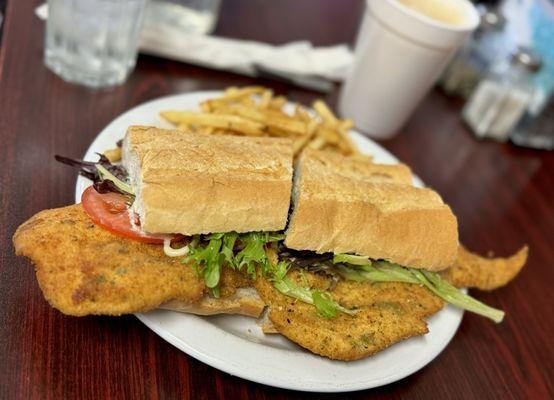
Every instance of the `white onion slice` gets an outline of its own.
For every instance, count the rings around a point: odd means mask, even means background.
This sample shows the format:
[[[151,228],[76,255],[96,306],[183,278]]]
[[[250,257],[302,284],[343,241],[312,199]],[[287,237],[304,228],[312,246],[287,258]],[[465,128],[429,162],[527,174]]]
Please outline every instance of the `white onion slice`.
[[[164,238],[164,252],[167,256],[172,257],[179,257],[187,255],[189,252],[189,246],[187,245],[181,248],[177,249],[172,248],[171,245],[171,240],[170,238],[166,238],[165,240]]]

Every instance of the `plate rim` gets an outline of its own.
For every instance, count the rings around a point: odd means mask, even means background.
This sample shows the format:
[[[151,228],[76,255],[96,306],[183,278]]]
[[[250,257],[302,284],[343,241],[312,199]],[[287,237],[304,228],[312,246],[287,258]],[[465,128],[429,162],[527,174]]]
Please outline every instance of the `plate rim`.
[[[328,386],[322,387],[309,384],[298,384],[290,380],[280,380],[274,377],[270,380],[264,375],[251,376],[239,369],[232,368],[227,366],[224,361],[213,356],[199,351],[174,335],[168,330],[162,329],[159,324],[149,318],[147,314],[143,313],[136,313],[134,314],[142,323],[167,342],[179,350],[201,362],[213,368],[245,380],[277,388],[312,393],[345,393],[366,390],[381,387],[401,380],[409,376],[418,372],[427,366],[437,357],[442,353],[454,337],[458,330],[465,313],[461,312],[460,315],[442,346],[433,352],[425,353],[417,367],[411,370],[405,370],[398,374],[392,374],[384,378],[374,380],[373,384],[368,384],[362,380],[352,383],[345,387],[335,386]],[[350,361],[330,360],[322,356],[314,355],[328,361],[343,363],[356,362],[362,361],[365,359]],[[395,345],[404,342],[403,340],[380,351],[381,352],[389,350]],[[195,317],[202,318],[202,316],[192,315],[186,315],[186,317]],[[444,305],[446,306],[438,312],[442,312],[451,305]],[[421,338],[421,336],[405,339],[407,340]],[[171,312],[167,310],[161,310],[159,311]]]
[[[315,387],[311,385],[302,384],[302,381],[282,381],[274,377],[270,379],[262,374],[253,376],[243,372],[240,368],[234,368],[211,354],[204,353],[195,348],[188,343],[162,327],[145,313],[135,313],[136,317],[157,335],[181,351],[205,364],[234,376],[250,381],[274,387],[309,392],[330,393],[358,391],[383,386],[402,379],[417,372],[425,367],[445,349],[458,331],[464,314],[463,310],[456,309],[456,320],[451,324],[449,333],[440,345],[431,352],[425,352],[418,366],[413,369],[407,369],[398,374],[392,374],[379,380],[373,384],[368,385],[362,380],[347,387],[335,386]],[[133,114],[148,108],[157,103],[164,101],[179,100],[189,97],[200,96],[210,97],[221,95],[224,91],[216,90],[208,91],[195,91],[163,96],[141,103],[129,109],[112,120],[97,134],[85,152],[84,159],[89,159],[93,156],[104,136],[109,135],[113,126],[119,124]],[[356,131],[352,129],[350,136],[357,141],[366,142],[372,147],[376,148],[387,158],[395,162],[401,162],[398,158],[378,143]],[[79,202],[83,187],[88,180],[78,175],[75,185],[75,203]],[[414,185],[423,187],[423,182],[414,174]],[[179,317],[191,317],[202,318],[194,315],[183,314]],[[446,305],[439,313],[443,312],[452,306]],[[383,351],[392,349],[393,345]],[[326,361],[328,359],[317,355]]]

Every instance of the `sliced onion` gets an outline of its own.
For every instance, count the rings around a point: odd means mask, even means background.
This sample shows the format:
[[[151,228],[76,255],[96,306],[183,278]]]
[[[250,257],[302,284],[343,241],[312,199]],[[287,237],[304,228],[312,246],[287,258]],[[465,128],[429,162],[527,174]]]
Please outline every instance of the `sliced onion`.
[[[187,255],[189,252],[189,246],[187,245],[181,248],[177,249],[172,248],[171,245],[171,238],[165,238],[164,241],[164,252],[167,256],[172,257],[181,257]]]

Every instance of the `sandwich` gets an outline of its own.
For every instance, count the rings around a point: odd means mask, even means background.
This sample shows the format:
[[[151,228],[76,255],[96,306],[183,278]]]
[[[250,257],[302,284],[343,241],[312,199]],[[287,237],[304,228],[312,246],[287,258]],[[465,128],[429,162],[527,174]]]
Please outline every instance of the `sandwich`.
[[[296,163],[294,183],[292,177],[290,144],[266,138],[253,139],[191,135],[145,127],[130,127],[123,143],[123,164],[129,172],[129,185],[135,197],[132,208],[138,216],[142,229],[153,234],[184,234],[194,239],[182,249],[187,261],[195,267],[215,296],[219,294],[219,278],[224,267],[247,274],[250,279],[267,279],[283,294],[313,305],[321,316],[333,318],[339,313],[353,315],[358,311],[341,305],[327,291],[307,289],[294,284],[287,276],[291,266],[326,266],[328,275],[335,274],[336,279],[374,282],[380,280],[423,285],[442,299],[500,322],[504,314],[469,297],[442,280],[438,272],[453,265],[459,248],[456,217],[437,193],[430,189],[413,187],[410,169],[402,165],[381,165],[315,150],[307,149]],[[166,254],[175,253],[165,241]]]
[[[498,277],[496,284],[485,288],[490,290],[506,283],[524,264],[527,250],[523,249],[509,261],[497,259],[497,268],[493,273],[492,263],[468,252],[459,245],[456,217],[436,192],[426,188],[417,188],[412,185],[412,174],[407,166],[370,164],[362,160],[306,149],[296,163],[290,216],[284,239],[278,251],[279,262],[286,265],[273,277],[257,279],[254,285],[268,308],[264,330],[278,332],[313,352],[333,359],[353,360],[369,356],[401,340],[427,332],[426,319],[441,309],[446,302],[500,322],[505,314],[501,311],[491,308],[460,291],[458,287],[478,286],[492,276]],[[467,278],[463,283],[451,278],[462,275]],[[484,268],[478,271],[484,264],[488,267],[489,278],[485,278]],[[311,310],[315,306],[319,318]]]
[[[179,131],[166,131],[148,127],[130,127],[123,142],[123,166],[128,170],[130,191],[134,194],[132,209],[139,219],[142,230],[155,234],[182,234],[192,238],[194,245],[182,247],[181,252],[190,256],[200,274],[204,277],[206,286],[212,289],[215,297],[219,296],[219,277],[225,263],[233,265],[235,256],[241,269],[244,265],[251,275],[254,271],[259,257],[257,244],[274,242],[280,240],[287,221],[292,183],[292,144],[288,139],[266,138],[246,138],[227,136],[218,137],[183,133]],[[166,239],[165,248],[166,254],[173,256],[181,254],[171,249]],[[239,254],[232,254],[239,247]]]
[[[232,313],[259,316],[264,306],[254,290],[241,275],[230,269],[222,270],[222,260],[211,260],[197,269],[184,267],[181,261],[188,251],[187,243],[196,241],[199,249],[205,242],[214,246],[222,241],[214,237],[195,235],[222,230],[249,231],[248,237],[266,236],[285,227],[290,197],[292,173],[292,148],[288,139],[226,137],[219,138],[141,127],[131,127],[125,137],[125,166],[111,164],[103,155],[97,163],[57,157],[59,161],[79,167],[82,174],[94,182],[83,194],[81,204],[41,212],[19,227],[14,236],[15,252],[29,258],[34,262],[39,283],[47,300],[62,312],[72,315],[104,314],[115,315],[149,310],[160,306],[201,314]],[[189,222],[194,215],[198,225]],[[215,206],[218,212],[210,214]]]
[[[412,187],[412,174],[406,166],[369,164],[359,160],[307,149],[301,157],[295,170],[294,194],[292,200],[292,211],[284,243],[286,247],[298,250],[309,250],[318,253],[353,254],[366,256],[375,260],[381,259],[404,266],[437,271],[453,265],[458,246],[457,220],[451,210],[432,189]]]
[[[426,319],[449,303],[500,322],[505,313],[482,304],[457,288],[474,286],[490,290],[507,283],[519,272],[527,256],[526,247],[510,260],[483,260],[459,246],[456,216],[433,189],[413,187],[413,175],[407,165],[383,165],[324,151],[305,149],[293,167],[293,146],[289,139],[260,137],[214,136],[134,125],[128,129],[122,143],[122,165],[114,165],[102,156],[96,164],[61,157],[57,160],[80,167],[82,174],[94,182],[83,194],[82,204],[41,212],[22,225],[13,237],[16,253],[30,258],[36,266],[37,278],[47,300],[62,312],[73,315],[104,314],[115,315],[161,308],[197,314],[238,313],[262,318],[264,331],[280,333],[313,352],[333,359],[350,360],[365,357],[408,337],[427,333]]]

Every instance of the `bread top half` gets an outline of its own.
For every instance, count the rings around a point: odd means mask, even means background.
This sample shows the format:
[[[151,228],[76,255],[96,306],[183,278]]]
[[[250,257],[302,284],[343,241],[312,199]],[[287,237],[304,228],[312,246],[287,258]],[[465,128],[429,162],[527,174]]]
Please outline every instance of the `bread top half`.
[[[179,130],[169,130],[139,126],[133,126],[128,129],[125,141],[140,157],[142,174],[146,176],[158,173],[166,173],[161,179],[170,180],[180,173],[187,175],[192,173],[227,174],[248,179],[292,179],[292,147],[290,139],[261,137],[243,137],[227,135],[216,136],[191,133]]]
[[[187,235],[217,232],[277,231],[285,228],[290,201],[292,178],[292,143],[289,139],[227,136],[213,136],[139,126],[133,126],[128,129],[123,145],[123,163],[129,172],[131,184],[136,192],[134,208],[138,214],[144,231],[156,233],[181,233]]]
[[[376,259],[382,259],[412,268],[423,268],[435,271],[449,267],[454,261],[458,245],[457,220],[451,210],[436,192],[430,189],[413,187],[410,169],[403,165],[381,165],[307,149],[298,161],[295,170],[295,181],[293,191],[293,208],[286,233],[285,245],[294,249],[315,251],[321,253],[326,252],[359,254]]]

